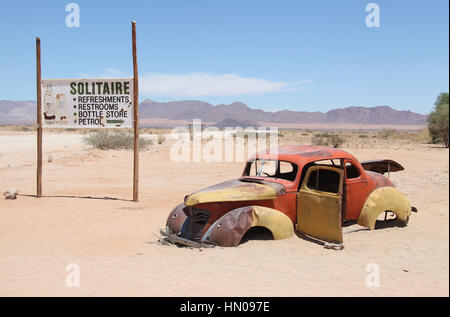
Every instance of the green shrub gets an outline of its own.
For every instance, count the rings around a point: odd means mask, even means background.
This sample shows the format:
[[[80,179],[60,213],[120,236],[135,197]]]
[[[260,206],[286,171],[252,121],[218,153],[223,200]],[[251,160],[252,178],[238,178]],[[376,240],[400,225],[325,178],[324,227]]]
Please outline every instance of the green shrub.
[[[430,114],[427,120],[429,132],[431,136],[433,144],[434,143],[444,142],[445,147],[449,148],[449,93],[441,93],[438,97],[435,103],[435,108]]]
[[[125,133],[121,132],[117,132],[109,133],[111,132],[101,130],[96,132],[90,133],[88,136],[84,137],[84,142],[92,147],[97,148],[102,150],[117,149],[133,149],[134,145],[134,138],[133,134]],[[147,139],[143,138],[139,138],[139,148],[141,149],[146,147],[152,144],[152,140]]]

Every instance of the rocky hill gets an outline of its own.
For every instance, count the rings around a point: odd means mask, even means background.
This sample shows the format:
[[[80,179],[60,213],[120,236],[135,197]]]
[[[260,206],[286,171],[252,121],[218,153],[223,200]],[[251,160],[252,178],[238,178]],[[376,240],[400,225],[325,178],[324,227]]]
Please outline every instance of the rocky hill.
[[[377,124],[406,125],[425,125],[427,116],[409,111],[399,111],[387,106],[365,107],[350,107],[331,110],[325,113],[316,111],[310,112],[286,110],[271,112],[258,109],[253,109],[240,102],[235,102],[229,105],[222,104],[215,106],[206,102],[198,101],[186,101],[158,102],[147,99],[140,103],[140,119],[149,119],[191,120],[197,117],[205,122],[220,122],[227,119],[235,120],[241,122],[268,123],[336,123]],[[36,106],[34,101],[14,101],[2,100],[0,104],[0,124],[32,124],[36,122]]]

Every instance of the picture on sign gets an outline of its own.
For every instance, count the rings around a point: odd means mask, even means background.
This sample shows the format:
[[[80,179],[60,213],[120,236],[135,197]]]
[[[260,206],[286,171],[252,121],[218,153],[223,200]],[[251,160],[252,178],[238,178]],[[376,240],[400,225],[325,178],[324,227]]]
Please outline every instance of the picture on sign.
[[[42,126],[49,128],[129,128],[133,127],[133,79],[52,79],[41,81],[42,93]]]

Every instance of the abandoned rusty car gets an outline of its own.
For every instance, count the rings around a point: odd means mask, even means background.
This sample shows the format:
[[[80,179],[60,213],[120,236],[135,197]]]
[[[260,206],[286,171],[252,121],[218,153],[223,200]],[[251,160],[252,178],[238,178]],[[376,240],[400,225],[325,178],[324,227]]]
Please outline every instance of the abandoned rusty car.
[[[249,159],[240,178],[224,182],[195,192],[185,197],[184,202],[174,208],[168,217],[165,230],[161,230],[162,234],[172,242],[195,247],[208,246],[237,246],[250,228],[263,227],[270,231],[274,239],[284,239],[293,236],[295,230],[308,237],[331,243],[343,244],[343,224],[356,222],[363,227],[374,229],[379,217],[383,213],[395,215],[395,226],[406,226],[412,211],[417,211],[410,203],[404,194],[394,187],[392,182],[382,174],[404,170],[401,165],[391,160],[378,160],[359,162],[353,155],[341,150],[320,146],[287,146],[279,148],[276,154],[263,152],[258,153]]]

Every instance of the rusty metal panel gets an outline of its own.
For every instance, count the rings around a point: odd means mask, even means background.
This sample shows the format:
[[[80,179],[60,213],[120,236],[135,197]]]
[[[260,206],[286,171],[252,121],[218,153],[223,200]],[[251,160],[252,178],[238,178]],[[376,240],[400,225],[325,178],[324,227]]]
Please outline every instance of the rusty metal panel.
[[[185,202],[185,206],[194,206],[201,203],[218,202],[241,201],[264,200],[269,200],[277,198],[277,188],[268,184],[261,182],[245,182],[237,180],[232,180],[216,185],[207,188],[196,192],[186,197]]]
[[[289,218],[284,214],[276,210],[269,208],[258,206],[252,206],[252,227],[259,226],[264,227],[270,230],[275,240],[284,239],[290,238],[294,232],[293,228],[293,224]]]
[[[248,206],[246,207],[238,208],[231,211],[226,214],[214,223],[208,230],[203,237],[202,242],[228,247],[237,246],[246,232],[252,227],[259,226],[264,227],[271,231],[274,239],[285,239],[293,236],[293,223],[286,215],[277,210],[265,207],[257,206]]]
[[[166,227],[169,228],[170,232],[174,234],[178,234],[181,230],[182,225],[187,217],[187,216],[183,210],[185,207],[184,203],[181,203],[172,210],[167,219],[166,223]]]
[[[383,159],[381,160],[372,160],[361,162],[362,167],[366,170],[376,172],[381,174],[393,172],[400,171],[404,170],[404,167],[400,165],[400,164],[392,160],[387,159]]]
[[[343,183],[343,170],[335,168],[322,166],[320,167],[311,167],[307,173],[301,189],[298,195],[297,220],[297,229],[301,232],[318,239],[330,242],[336,242],[343,243],[341,212],[342,204],[341,196]],[[337,194],[309,189],[306,185],[310,176],[313,171],[322,169],[331,170],[339,173],[340,177],[339,189]]]

